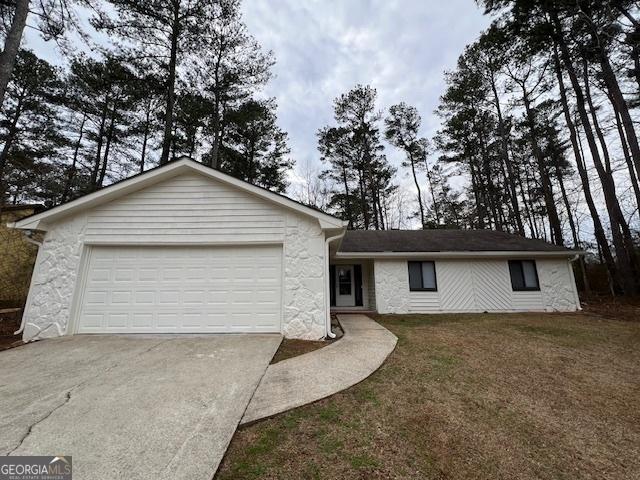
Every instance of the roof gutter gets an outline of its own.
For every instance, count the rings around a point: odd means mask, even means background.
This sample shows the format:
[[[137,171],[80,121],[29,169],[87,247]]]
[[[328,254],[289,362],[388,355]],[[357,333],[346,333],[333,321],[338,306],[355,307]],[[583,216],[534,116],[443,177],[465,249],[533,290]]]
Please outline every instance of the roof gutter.
[[[330,243],[343,238],[346,233],[346,226],[340,234],[325,239],[325,263],[324,268],[326,279],[324,288],[325,298],[326,320],[325,327],[326,337],[333,339],[337,337],[331,330],[330,296],[329,260],[329,249]]]
[[[336,252],[336,258],[387,258],[391,259],[420,258],[426,259],[433,258],[445,258],[449,259],[462,258],[519,258],[536,257],[559,258],[565,258],[577,256],[584,254],[583,251],[568,250],[566,251],[531,251],[515,250],[513,251],[463,251],[411,252]]]

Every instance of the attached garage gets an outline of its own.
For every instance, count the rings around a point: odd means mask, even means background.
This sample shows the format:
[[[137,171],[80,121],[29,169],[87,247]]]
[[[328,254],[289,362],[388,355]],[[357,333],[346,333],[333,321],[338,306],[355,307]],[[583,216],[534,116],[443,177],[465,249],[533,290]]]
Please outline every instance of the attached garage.
[[[21,220],[14,227],[30,232],[44,232],[44,238],[38,254],[23,318],[23,339],[28,340],[72,334],[143,334],[280,333],[289,338],[316,340],[328,335],[330,324],[328,304],[328,240],[344,233],[345,222],[280,195],[232,177],[187,158],[183,158],[117,183],[73,201]]]
[[[85,280],[83,278],[77,333],[279,333],[281,328],[282,265],[282,245],[272,246],[219,247],[179,246],[91,247]]]

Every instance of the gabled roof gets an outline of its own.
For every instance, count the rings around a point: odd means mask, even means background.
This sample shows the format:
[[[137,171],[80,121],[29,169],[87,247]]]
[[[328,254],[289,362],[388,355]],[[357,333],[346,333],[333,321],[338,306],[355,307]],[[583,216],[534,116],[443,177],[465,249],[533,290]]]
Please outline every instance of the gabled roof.
[[[9,225],[14,228],[32,230],[47,230],[46,225],[68,215],[112,201],[118,198],[146,187],[188,172],[195,172],[245,191],[250,194],[280,206],[317,219],[322,229],[341,229],[345,227],[347,222],[321,211],[298,202],[290,198],[236,178],[206,166],[187,157],[176,160],[112,184],[97,191],[74,200],[22,219]]]
[[[338,251],[338,255],[345,256],[351,255],[360,256],[368,255],[373,256],[398,256],[423,253],[436,254],[459,254],[464,257],[473,254],[486,254],[499,252],[508,253],[516,252],[555,256],[570,256],[581,252],[554,245],[538,239],[530,239],[510,233],[488,230],[462,230],[435,229],[431,230],[387,230],[383,231],[365,230],[351,230],[347,231]]]

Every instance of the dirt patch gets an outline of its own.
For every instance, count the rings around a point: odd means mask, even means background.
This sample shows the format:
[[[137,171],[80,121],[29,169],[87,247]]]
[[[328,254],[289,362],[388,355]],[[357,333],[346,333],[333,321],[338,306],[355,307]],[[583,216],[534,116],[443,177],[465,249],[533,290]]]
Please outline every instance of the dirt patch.
[[[617,297],[605,296],[593,296],[580,301],[585,312],[591,314],[600,316],[604,318],[619,320],[640,322],[640,298]]]
[[[332,343],[328,341],[310,341],[290,339],[283,339],[278,350],[272,359],[271,364],[279,362],[283,360],[305,354],[324,347]]]
[[[218,474],[218,479],[295,479],[300,478],[353,479],[512,479],[626,479],[639,478],[640,466],[640,323],[607,320],[599,316],[580,314],[548,314],[486,315],[378,316],[377,320],[399,336],[398,346],[380,370],[359,385],[324,400],[238,430]]]
[[[16,347],[24,344],[21,338],[21,335],[16,336],[12,335],[0,335],[0,351],[1,351]]]

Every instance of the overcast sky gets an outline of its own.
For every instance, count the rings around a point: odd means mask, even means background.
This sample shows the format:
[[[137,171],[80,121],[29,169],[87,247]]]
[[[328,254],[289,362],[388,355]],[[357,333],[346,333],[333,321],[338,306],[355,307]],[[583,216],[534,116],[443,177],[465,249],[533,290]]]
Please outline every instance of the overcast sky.
[[[292,156],[297,161],[297,172],[304,172],[307,164],[314,169],[320,167],[315,134],[320,127],[333,123],[332,112],[333,99],[359,83],[371,85],[378,90],[379,108],[386,111],[393,104],[403,101],[418,108],[423,118],[423,135],[431,137],[438,127],[438,119],[433,113],[444,88],[444,71],[452,69],[465,46],[474,41],[490,22],[473,0],[245,0],[243,8],[248,29],[265,48],[273,50],[277,63],[274,68],[275,76],[266,87],[266,94],[277,98],[279,125],[289,133]],[[399,154],[388,148],[388,156],[394,165],[399,163]],[[399,183],[406,184],[406,172],[398,171]]]

